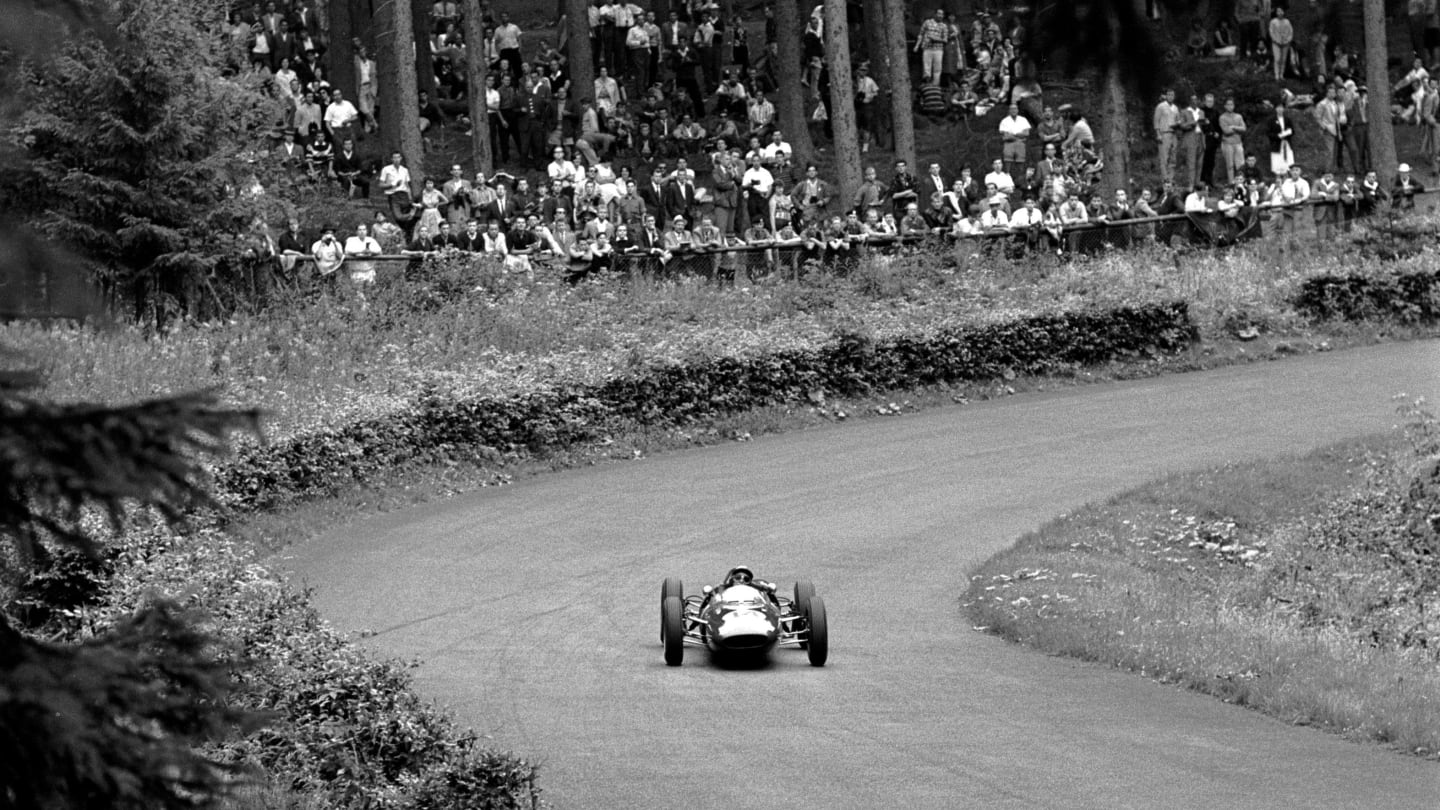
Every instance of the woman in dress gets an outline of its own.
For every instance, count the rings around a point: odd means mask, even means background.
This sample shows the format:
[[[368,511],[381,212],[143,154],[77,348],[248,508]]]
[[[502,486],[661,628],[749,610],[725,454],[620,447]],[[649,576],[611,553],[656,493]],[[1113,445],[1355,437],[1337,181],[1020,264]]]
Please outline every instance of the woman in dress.
[[[448,198],[436,187],[432,178],[426,178],[420,197],[422,212],[416,229],[428,235],[438,232],[438,228],[442,218],[441,209],[449,203]]]
[[[1275,114],[1267,126],[1270,156],[1270,168],[1273,175],[1282,176],[1288,172],[1290,165],[1294,163],[1294,152],[1290,142],[1294,131],[1283,104],[1276,107]]]

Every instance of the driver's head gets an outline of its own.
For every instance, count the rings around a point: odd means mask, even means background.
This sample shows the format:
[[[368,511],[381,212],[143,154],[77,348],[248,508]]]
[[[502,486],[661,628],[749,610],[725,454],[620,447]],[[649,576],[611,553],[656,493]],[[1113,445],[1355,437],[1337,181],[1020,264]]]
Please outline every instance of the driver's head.
[[[732,569],[729,579],[730,584],[750,584],[754,575],[748,567],[740,566]]]

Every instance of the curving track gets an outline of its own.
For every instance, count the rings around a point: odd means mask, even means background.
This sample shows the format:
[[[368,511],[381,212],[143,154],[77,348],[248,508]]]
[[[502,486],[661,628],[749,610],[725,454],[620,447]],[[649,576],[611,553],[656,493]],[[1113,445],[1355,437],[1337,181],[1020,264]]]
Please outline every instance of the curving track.
[[[971,631],[957,604],[969,567],[1056,514],[1170,471],[1310,447],[1386,428],[1395,420],[1391,395],[1402,392],[1440,400],[1440,342],[1430,341],[1303,357],[1282,362],[1017,397],[556,474],[358,522],[291,550],[287,565],[315,587],[321,610],[340,628],[378,631],[367,643],[388,654],[422,658],[418,683],[500,747],[540,759],[548,798],[556,808],[1085,808],[1435,808],[1440,801],[1440,766],[1284,723],[1145,679],[1030,651]],[[780,651],[765,671],[721,670],[691,647],[683,669],[665,668],[657,636],[659,583],[664,575],[681,574],[692,591],[740,561],[781,582],[809,576],[826,598],[832,626],[830,667],[812,670],[798,651]]]

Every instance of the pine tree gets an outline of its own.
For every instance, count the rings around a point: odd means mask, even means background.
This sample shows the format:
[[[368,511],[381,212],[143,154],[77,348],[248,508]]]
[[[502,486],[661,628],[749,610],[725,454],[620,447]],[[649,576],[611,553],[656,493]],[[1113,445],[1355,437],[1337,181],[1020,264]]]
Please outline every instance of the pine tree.
[[[225,6],[212,0],[126,0],[101,6],[99,26],[68,32],[50,46],[10,57],[5,118],[15,148],[0,184],[0,199],[9,213],[52,241],[69,246],[86,260],[88,273],[117,300],[134,302],[136,316],[151,321],[179,314],[198,314],[223,307],[230,298],[213,281],[224,278],[228,260],[241,252],[242,234],[255,215],[277,220],[285,205],[271,196],[248,193],[256,170],[246,152],[256,135],[275,120],[278,108],[261,94],[255,77],[223,75],[227,55],[217,35]],[[16,3],[3,6],[3,18]],[[3,45],[29,45],[8,39]]]
[[[234,768],[199,754],[198,745],[234,730],[247,719],[225,703],[230,689],[229,666],[206,634],[166,602],[147,606],[103,636],[72,644],[30,638],[0,611],[0,754],[0,807],[185,808],[211,805],[235,780]],[[254,426],[255,414],[219,410],[210,395],[190,395],[117,408],[49,403],[26,393],[37,381],[31,374],[0,373],[0,542],[8,547],[0,557],[6,575],[49,554],[45,549],[68,549],[93,558],[101,551],[84,518],[92,514],[107,516],[112,527],[123,528],[132,509],[151,509],[170,522],[181,522],[188,510],[208,504],[201,458],[224,450],[230,430]]]

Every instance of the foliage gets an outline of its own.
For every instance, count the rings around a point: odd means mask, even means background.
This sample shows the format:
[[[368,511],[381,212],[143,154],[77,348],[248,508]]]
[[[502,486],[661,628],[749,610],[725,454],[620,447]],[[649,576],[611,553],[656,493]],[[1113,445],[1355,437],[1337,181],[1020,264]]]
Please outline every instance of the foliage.
[[[256,216],[276,220],[284,207],[257,190],[243,152],[272,113],[268,102],[249,78],[221,76],[224,56],[218,35],[226,4],[183,0],[125,0],[111,7],[103,29],[72,30],[53,50],[28,56],[19,63],[19,92],[24,111],[9,129],[9,141],[22,157],[0,179],[8,208],[48,238],[71,247],[87,259],[98,281],[123,300],[132,296],[147,315],[197,310],[213,274],[227,272],[226,258],[242,253],[241,236]]]
[[[1440,318],[1440,271],[1389,272],[1318,276],[1307,279],[1301,286],[1295,298],[1295,308],[1306,316],[1317,320],[1340,319],[1352,321],[1385,320],[1414,323],[1433,323]]]
[[[161,602],[149,604],[102,635],[77,645],[50,644],[25,638],[0,621],[0,721],[7,733],[0,736],[0,804],[9,807],[69,807],[98,805],[117,808],[178,808],[210,805],[232,779],[236,769],[194,752],[194,743],[227,733],[246,716],[223,701],[230,690],[229,668],[216,660],[210,638],[168,604]]]
[[[1126,353],[1173,352],[1188,345],[1194,335],[1184,303],[1098,312],[1073,312],[1027,318],[976,328],[953,328],[881,338],[859,331],[841,331],[824,344],[812,347],[760,351],[742,356],[699,356],[683,362],[644,367],[591,382],[555,380],[493,396],[471,392],[463,380],[432,379],[419,394],[413,406],[386,417],[365,420],[262,447],[249,448],[219,473],[219,484],[237,504],[253,507],[323,491],[415,459],[485,448],[507,452],[560,447],[597,437],[618,424],[679,425],[762,406],[803,401],[815,391],[846,395],[881,390],[1036,373],[1104,362]]]
[[[15,807],[77,806],[101,801],[114,808],[194,807],[211,803],[228,785],[232,768],[195,752],[193,746],[247,721],[245,715],[224,703],[230,688],[229,667],[218,663],[212,639],[166,601],[139,600],[104,633],[75,644],[42,641],[22,634],[7,616],[14,608],[25,621],[55,628],[55,615],[88,603],[103,569],[80,564],[77,558],[96,555],[96,517],[120,529],[130,509],[147,506],[163,519],[178,524],[188,506],[207,502],[200,456],[224,450],[229,432],[253,423],[254,415],[218,410],[209,396],[195,395],[115,408],[53,404],[21,393],[34,380],[8,373],[0,376],[0,538],[6,543],[0,563],[10,582],[22,577],[12,566],[40,559],[59,559],[19,585],[19,602],[0,614],[0,722],[7,731],[0,740],[0,802]]]
[[[117,543],[103,598],[73,610],[70,625],[79,637],[101,631],[123,620],[132,605],[156,593],[204,615],[205,629],[232,651],[244,651],[226,659],[238,684],[230,703],[265,718],[265,725],[211,744],[209,751],[218,760],[287,787],[291,802],[313,798],[328,807],[380,809],[471,807],[532,807],[539,792],[534,765],[515,757],[479,748],[475,735],[457,726],[442,709],[422,701],[414,692],[409,663],[374,659],[326,625],[313,608],[308,592],[296,591],[260,562],[258,552],[217,523],[206,523],[180,536],[162,525],[138,526]]]
[[[984,629],[1052,652],[1112,663],[1295,721],[1320,725],[1361,738],[1391,742],[1409,752],[1435,757],[1440,750],[1440,681],[1436,673],[1440,627],[1440,437],[1434,417],[1417,404],[1403,405],[1405,442],[1373,440],[1325,449],[1302,458],[1285,458],[1173,476],[1060,518],[979,567],[964,598],[971,618]]]

